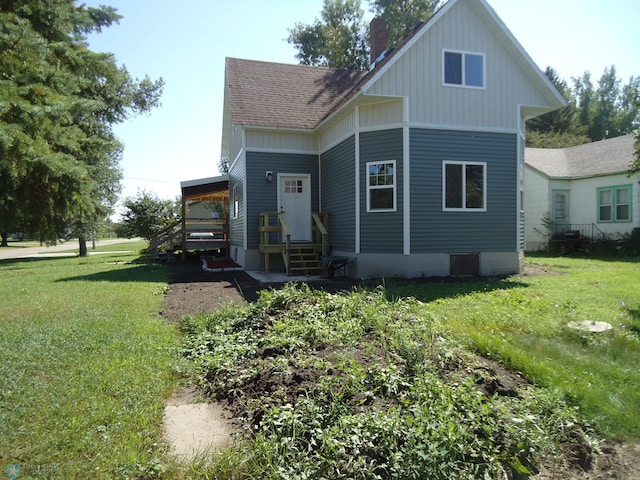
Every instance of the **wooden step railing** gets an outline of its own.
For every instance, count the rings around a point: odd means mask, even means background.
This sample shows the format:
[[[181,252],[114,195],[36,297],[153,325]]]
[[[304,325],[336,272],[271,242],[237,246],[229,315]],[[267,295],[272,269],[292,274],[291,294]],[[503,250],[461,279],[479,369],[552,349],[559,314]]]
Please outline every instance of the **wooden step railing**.
[[[180,218],[175,221],[171,224],[164,228],[152,237],[150,241],[150,253],[152,259],[156,259],[159,255],[159,251],[162,249],[166,250],[166,246],[173,246],[181,243],[182,231],[181,227],[182,223],[182,219]]]
[[[229,231],[227,219],[209,219],[187,218],[177,220],[153,236],[150,242],[150,252],[153,259],[159,259],[162,251],[168,252],[169,251],[181,250],[184,254],[186,250],[213,249],[217,249],[224,248],[228,253]]]

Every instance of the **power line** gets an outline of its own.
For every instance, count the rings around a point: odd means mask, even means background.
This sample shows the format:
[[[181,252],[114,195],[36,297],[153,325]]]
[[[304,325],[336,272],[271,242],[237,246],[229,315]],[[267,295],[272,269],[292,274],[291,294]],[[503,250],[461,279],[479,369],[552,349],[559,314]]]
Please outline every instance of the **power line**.
[[[123,177],[124,180],[145,181],[143,182],[159,183],[174,184],[178,184],[181,182],[177,181],[171,181],[161,180],[147,179],[132,177]]]

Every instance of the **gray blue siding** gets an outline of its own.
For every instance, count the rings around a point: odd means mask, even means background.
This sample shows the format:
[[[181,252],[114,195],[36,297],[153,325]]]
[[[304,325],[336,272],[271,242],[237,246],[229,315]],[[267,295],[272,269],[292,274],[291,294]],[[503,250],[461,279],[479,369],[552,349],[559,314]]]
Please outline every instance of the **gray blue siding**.
[[[321,155],[321,180],[322,190],[321,197],[322,211],[329,213],[329,230],[332,249],[348,252],[356,252],[355,245],[355,154],[355,137],[353,136]]]
[[[243,183],[245,167],[245,162],[244,157],[240,157],[233,165],[229,172],[229,193],[230,197],[229,206],[229,230],[230,244],[238,246],[244,244],[244,209],[245,199]],[[232,197],[233,193],[233,189],[236,184],[239,198],[239,214],[237,218],[233,218],[233,206],[234,200]]]
[[[360,134],[360,251],[364,253],[378,252],[393,253],[403,253],[403,199],[402,195],[403,187],[403,135],[402,128],[372,132],[365,132]],[[382,162],[396,160],[396,212],[367,212],[366,200],[367,196],[366,162]]]
[[[410,135],[411,195],[411,253],[502,252],[516,250],[518,229],[517,211],[515,207],[518,193],[517,168],[518,162],[516,134],[503,134],[419,129],[411,129]],[[445,212],[442,208],[442,165],[444,160],[461,161],[479,161],[487,163],[487,212]]]
[[[311,205],[312,211],[318,211],[319,203],[319,160],[317,155],[304,155],[294,154],[255,152],[246,152],[247,215],[246,224],[248,231],[247,236],[249,249],[258,249],[258,214],[265,212],[275,212],[279,210],[277,203],[277,196],[278,182],[276,181],[278,173],[305,174],[311,174]],[[274,182],[267,182],[265,178],[265,171],[273,171]]]

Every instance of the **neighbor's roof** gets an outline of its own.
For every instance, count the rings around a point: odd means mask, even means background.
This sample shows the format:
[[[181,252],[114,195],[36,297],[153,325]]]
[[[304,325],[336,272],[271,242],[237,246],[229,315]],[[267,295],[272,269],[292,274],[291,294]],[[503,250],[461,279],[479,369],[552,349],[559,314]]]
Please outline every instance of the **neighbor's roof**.
[[[627,172],[634,156],[634,135],[627,135],[567,148],[559,149],[528,148],[524,151],[526,164],[550,177],[572,179]]]
[[[362,77],[366,76],[368,72],[353,70],[337,70],[325,68],[231,58],[227,58],[226,63],[227,84],[229,91],[233,116],[233,122],[237,124],[273,127],[313,129],[338,105],[345,99]]]

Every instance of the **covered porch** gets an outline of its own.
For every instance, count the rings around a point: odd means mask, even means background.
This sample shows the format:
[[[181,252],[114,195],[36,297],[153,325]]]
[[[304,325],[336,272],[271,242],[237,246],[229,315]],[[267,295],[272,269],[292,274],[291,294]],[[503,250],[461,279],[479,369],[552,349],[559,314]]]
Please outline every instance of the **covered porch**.
[[[181,182],[181,217],[153,237],[150,244],[150,251],[153,258],[160,260],[166,259],[171,260],[178,251],[184,259],[188,251],[200,251],[215,252],[217,256],[224,257],[228,256],[229,246],[228,204],[229,200],[228,175]]]

